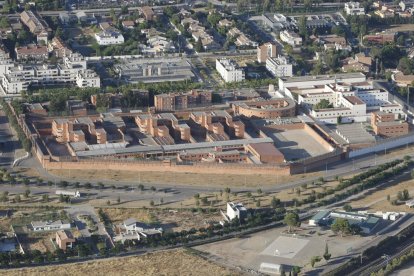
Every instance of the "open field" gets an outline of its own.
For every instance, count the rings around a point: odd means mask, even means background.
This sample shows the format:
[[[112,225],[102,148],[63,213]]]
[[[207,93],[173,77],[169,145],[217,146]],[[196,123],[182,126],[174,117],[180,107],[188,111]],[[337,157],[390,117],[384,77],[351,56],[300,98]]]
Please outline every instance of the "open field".
[[[154,275],[178,275],[182,276],[189,275],[200,276],[204,275],[208,276],[213,275],[241,275],[229,269],[224,268],[188,253],[183,250],[173,250],[133,257],[117,258],[74,264],[69,264],[53,266],[46,266],[34,268],[16,269],[12,269],[4,271],[7,275],[13,276],[22,275],[102,275],[141,275],[145,276]]]
[[[281,264],[289,266],[301,266],[303,272],[311,270],[310,262],[311,256],[322,256],[327,243],[329,247],[329,251],[332,255],[332,261],[341,256],[349,254],[350,251],[363,245],[371,237],[349,236],[343,237],[333,234],[331,230],[327,230],[317,227],[310,227],[303,225],[301,229],[297,229],[295,235],[287,233],[287,227],[280,227],[246,236],[215,243],[207,244],[195,247],[198,250],[209,253],[210,255],[217,256],[224,262],[228,263],[234,266],[240,266],[257,271],[262,263]],[[326,265],[326,261],[323,260],[314,267]],[[320,275],[318,269],[309,275]]]
[[[402,24],[398,25],[392,25],[391,27],[387,28],[388,31],[395,32],[402,32],[413,31],[414,29],[414,24]]]
[[[397,198],[397,193],[406,189],[408,190],[412,198],[414,194],[414,180],[408,180],[392,186],[377,190],[369,194],[361,199],[350,201],[350,205],[354,208],[358,208],[366,210],[375,211],[385,211],[412,212],[413,210],[412,208],[411,210],[404,204],[394,206],[389,202],[387,200],[387,195],[390,195],[391,201]]]
[[[169,173],[167,174],[163,172],[141,172],[139,178],[137,172],[109,170],[78,170],[74,171],[66,170],[49,170],[49,173],[62,177],[68,178],[74,181],[80,180],[95,181],[128,181],[138,183],[140,177],[140,183],[153,185],[160,184],[168,184],[173,185],[177,184],[182,185],[191,185],[217,187],[223,188],[226,187],[242,187],[240,188],[262,187],[268,185],[274,185],[278,183],[293,181],[304,178],[305,175],[279,176],[277,177],[273,175],[242,175],[210,174],[184,173]],[[308,173],[305,177],[316,177],[322,175],[321,171],[316,173]]]

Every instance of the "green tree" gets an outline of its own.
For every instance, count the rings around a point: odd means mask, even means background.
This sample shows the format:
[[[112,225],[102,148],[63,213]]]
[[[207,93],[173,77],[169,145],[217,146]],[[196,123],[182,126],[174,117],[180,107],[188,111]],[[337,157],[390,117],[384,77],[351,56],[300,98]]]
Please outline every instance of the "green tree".
[[[222,18],[220,14],[216,12],[215,12],[208,14],[207,20],[211,25],[211,26],[215,27],[217,24]]]
[[[196,43],[195,48],[196,52],[203,52],[203,48],[204,50],[203,46],[202,41],[200,36]]]
[[[275,196],[273,196],[271,202],[272,209],[273,208],[277,208],[280,204],[280,199],[276,199]]]
[[[328,245],[326,242],[325,251],[323,257],[325,260],[325,261],[329,261],[330,257],[331,259],[331,253],[330,255]]]
[[[284,223],[289,226],[289,234],[291,231],[292,227],[296,227],[300,226],[300,221],[298,213],[290,212],[286,214],[284,218]]]
[[[333,104],[332,104],[328,101],[329,100],[323,99],[313,107],[317,110],[322,109],[333,108]]]
[[[0,18],[0,28],[6,28],[10,27],[10,24],[7,16],[4,16]]]
[[[316,263],[321,261],[321,257],[319,256],[313,256],[311,259],[311,264],[312,268],[314,267]]]
[[[350,206],[352,205],[346,204],[343,206],[343,208],[346,212],[350,212],[354,209]]]
[[[299,19],[298,24],[299,33],[302,37],[305,43],[306,43],[308,36],[307,22],[307,18],[305,16],[301,16]]]
[[[350,234],[351,232],[351,228],[349,223],[348,220],[347,220],[343,218],[337,218],[331,226],[331,230],[335,233],[341,233],[341,237],[345,234]]]

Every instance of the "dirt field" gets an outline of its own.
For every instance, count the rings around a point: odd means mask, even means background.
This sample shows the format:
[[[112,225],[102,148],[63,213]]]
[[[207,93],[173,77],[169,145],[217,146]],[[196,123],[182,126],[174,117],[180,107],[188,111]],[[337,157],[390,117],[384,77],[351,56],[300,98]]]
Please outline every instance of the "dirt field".
[[[402,32],[413,31],[414,29],[414,24],[402,24],[400,25],[393,25],[389,28],[386,30],[393,32]]]
[[[215,221],[217,222],[222,219],[221,215],[217,213],[211,214],[207,213],[203,214],[198,213],[194,213],[190,211],[180,211],[149,209],[145,210],[141,209],[137,209],[103,208],[102,210],[106,213],[113,224],[118,224],[129,218],[134,218],[145,223],[156,223],[161,225],[165,229],[175,231],[188,230],[192,228],[198,228],[206,226],[206,222],[211,221]]]
[[[265,175],[237,175],[215,174],[176,173],[170,173],[166,174],[162,172],[141,172],[140,177],[141,183],[154,185],[164,183],[186,185],[191,185],[204,186],[208,185],[212,187],[262,187],[268,185],[273,185],[279,183],[297,180],[305,177],[304,175],[283,176]],[[72,179],[72,181],[82,180],[93,181],[129,181],[138,183],[137,172],[109,170],[101,171],[97,170],[91,171],[93,170],[76,170],[76,176],[74,171],[64,170],[50,170],[49,173],[59,176]],[[322,172],[306,174],[306,177],[315,177],[322,175]]]
[[[177,275],[182,276],[189,275],[200,276],[204,275],[208,276],[217,275],[240,275],[239,273],[222,267],[190,254],[182,250],[176,250],[143,255],[135,257],[115,258],[84,263],[53,266],[48,266],[35,268],[17,269],[13,269],[4,271],[8,276],[27,275],[81,275],[141,275],[145,276],[154,275]]]
[[[408,207],[403,204],[395,206],[391,204],[391,203],[387,201],[387,195],[390,195],[391,200],[396,199],[398,191],[402,191],[406,188],[409,192],[412,199],[413,198],[414,192],[414,180],[408,180],[410,181],[405,181],[393,186],[382,189],[374,192],[366,196],[365,198],[356,200],[350,202],[350,205],[354,208],[359,208],[374,211],[392,211],[409,212],[413,212]]]

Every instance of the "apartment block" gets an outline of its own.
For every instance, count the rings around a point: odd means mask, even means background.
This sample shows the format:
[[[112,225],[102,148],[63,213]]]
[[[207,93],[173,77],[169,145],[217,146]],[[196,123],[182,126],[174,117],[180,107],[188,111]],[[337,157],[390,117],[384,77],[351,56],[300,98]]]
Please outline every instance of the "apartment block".
[[[302,39],[299,35],[292,31],[285,30],[281,32],[280,33],[280,39],[284,42],[292,46],[293,47],[301,46],[302,44]]]
[[[288,62],[287,58],[283,56],[280,56],[276,58],[272,57],[267,58],[266,63],[266,69],[275,77],[289,77],[293,76],[293,65]]]
[[[386,138],[399,136],[403,135],[408,134],[409,130],[409,126],[407,122],[396,119],[396,114],[383,112],[373,112],[371,115],[371,125],[375,134]]]
[[[174,93],[155,95],[154,98],[154,105],[156,111],[171,111],[180,110],[192,107],[198,106],[207,105],[211,104],[212,98],[212,92],[203,90],[192,90],[187,93]]]
[[[216,69],[225,82],[240,82],[244,80],[245,80],[245,73],[243,69],[244,68],[239,67],[237,63],[233,60],[224,58],[222,59],[217,59],[216,62]]]
[[[100,87],[100,80],[98,75],[93,71],[86,68],[86,62],[82,56],[76,53],[74,53],[69,56],[64,58],[63,63],[55,65],[44,64],[40,65],[36,64],[32,65],[20,65],[8,68],[7,73],[3,75],[1,84],[7,94],[18,94],[22,91],[27,91],[30,86],[64,85],[69,84],[76,85],[79,87]]]
[[[25,11],[24,11],[20,14],[20,18],[21,22],[29,28],[30,32],[37,36],[37,42],[44,41],[46,45],[48,41],[48,35],[50,31],[50,29],[48,25],[44,19],[38,14],[35,12],[29,10]]]
[[[269,42],[257,47],[257,59],[259,63],[264,63],[269,58],[277,57],[277,48],[275,44]]]
[[[101,45],[113,45],[120,44],[124,43],[124,38],[122,34],[119,31],[115,30],[105,30],[103,31],[95,34],[95,38],[98,44]]]
[[[47,46],[29,45],[25,46],[15,48],[16,55],[16,59],[19,61],[23,60],[28,61],[32,61],[30,60],[37,61],[43,61],[48,59],[48,50]]]
[[[365,15],[365,11],[363,7],[361,7],[359,2],[346,2],[344,6],[344,10],[347,15]]]

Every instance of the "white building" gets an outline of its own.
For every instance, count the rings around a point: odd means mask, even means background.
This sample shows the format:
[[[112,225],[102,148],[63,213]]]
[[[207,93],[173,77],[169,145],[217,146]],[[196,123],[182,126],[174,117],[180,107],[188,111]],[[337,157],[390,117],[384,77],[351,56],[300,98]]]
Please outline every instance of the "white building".
[[[222,58],[224,59],[217,59],[216,62],[216,69],[225,82],[239,82],[245,80],[245,73],[243,69],[239,67],[237,63],[233,60],[229,59]]]
[[[90,87],[100,87],[100,78],[93,70],[88,69],[84,70],[79,70],[76,76],[76,80],[75,81],[77,86],[81,88]]]
[[[240,220],[245,218],[247,215],[247,209],[242,205],[244,204],[238,203],[228,202],[227,205],[226,214],[226,218],[230,221],[236,218]]]
[[[357,83],[364,83],[366,80],[366,76],[361,73],[341,73],[343,74],[323,75],[309,76],[305,76],[285,78],[280,78],[278,82],[279,90],[285,94],[290,97],[289,92],[290,88],[301,89],[308,88],[306,89],[315,88],[319,86],[323,86],[327,84],[333,84],[341,82],[350,84]]]
[[[124,38],[122,34],[120,32],[112,30],[106,30],[99,33],[95,34],[95,40],[96,38],[98,44],[101,45],[113,45],[120,44],[124,43]]]
[[[266,68],[273,76],[278,77],[289,77],[293,76],[293,72],[292,68],[293,68],[292,64],[288,63],[286,57],[280,56],[276,58],[269,57],[266,61]]]
[[[369,120],[370,116],[368,112],[374,110],[382,110],[398,114],[402,114],[402,107],[398,105],[390,103],[388,99],[389,95],[388,91],[374,88],[373,82],[364,82],[360,83],[350,84],[345,83],[327,84],[323,86],[319,86],[299,89],[292,88],[291,92],[298,95],[298,103],[310,111],[310,115],[320,122],[336,124],[340,115],[342,122],[364,122]],[[325,109],[316,109],[313,107],[322,100],[327,100],[334,107]]]
[[[43,231],[62,230],[67,230],[71,228],[71,224],[67,222],[64,222],[60,220],[58,220],[53,222],[49,221],[35,221],[31,222],[31,225],[34,231],[38,232]]]
[[[14,63],[13,62],[10,58],[8,54],[4,51],[0,49],[0,77],[7,73],[10,68],[14,67]]]
[[[76,85],[80,87],[100,87],[100,80],[98,75],[91,70],[87,69],[86,61],[80,54],[74,53],[69,56],[64,58],[63,64],[53,65],[46,64],[40,65],[36,64],[32,65],[20,65],[7,68],[7,72],[2,77],[1,84],[6,94],[18,94],[22,91],[27,91],[30,86],[61,85],[69,84]]]
[[[347,15],[365,15],[365,11],[363,7],[361,7],[359,2],[346,2],[345,5],[344,10]]]
[[[280,39],[284,42],[292,46],[292,47],[301,46],[302,44],[302,39],[299,35],[292,31],[285,30],[281,32],[280,33]]]
[[[149,228],[146,224],[138,222],[135,218],[131,218],[124,221],[122,226],[127,234],[140,234],[144,236],[147,234],[160,234],[164,231],[163,230],[162,228]]]

